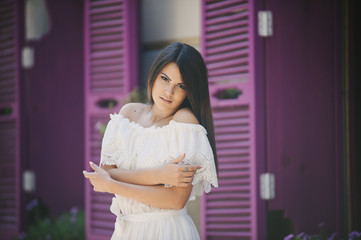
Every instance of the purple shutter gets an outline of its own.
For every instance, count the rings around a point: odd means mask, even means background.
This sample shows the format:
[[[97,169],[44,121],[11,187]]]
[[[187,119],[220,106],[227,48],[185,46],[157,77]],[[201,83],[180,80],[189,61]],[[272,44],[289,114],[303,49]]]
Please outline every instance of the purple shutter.
[[[215,134],[219,164],[219,187],[202,198],[201,225],[201,231],[202,239],[257,239],[256,188],[255,149],[255,105],[253,63],[253,29],[252,2],[241,0],[232,0],[218,1],[202,0],[202,52],[208,68],[209,76],[209,82],[215,129]],[[242,92],[238,97],[231,99],[222,99],[217,97],[222,90],[235,88]]]
[[[16,5],[16,0],[0,1],[0,236],[4,239],[11,239],[19,231],[20,187],[20,167],[19,169],[20,158],[19,143],[20,145],[19,100],[18,73],[18,44],[17,40]]]
[[[85,168],[89,170],[89,160],[99,164],[100,156],[100,149],[102,137],[97,127],[101,123],[106,124],[109,119],[109,113],[118,112],[121,107],[121,99],[124,99],[136,83],[137,79],[136,60],[137,62],[137,44],[138,40],[136,35],[137,21],[137,1],[127,0],[112,0],[104,1],[86,0],[85,3]],[[114,227],[115,215],[111,214],[109,209],[111,202],[112,194],[95,193],[90,185],[87,181],[85,185],[86,207],[86,227],[87,239],[110,239]],[[119,102],[114,108],[110,109],[107,107],[112,100]]]

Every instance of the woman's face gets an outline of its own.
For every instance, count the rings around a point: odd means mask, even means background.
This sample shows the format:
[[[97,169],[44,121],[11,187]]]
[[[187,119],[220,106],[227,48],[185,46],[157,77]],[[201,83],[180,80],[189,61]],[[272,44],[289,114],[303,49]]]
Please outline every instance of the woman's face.
[[[182,79],[178,66],[173,62],[171,62],[164,67],[160,72],[156,78],[153,86],[152,93],[152,97],[155,105],[161,110],[173,113],[177,110],[182,103],[186,97],[186,93],[185,86]]]

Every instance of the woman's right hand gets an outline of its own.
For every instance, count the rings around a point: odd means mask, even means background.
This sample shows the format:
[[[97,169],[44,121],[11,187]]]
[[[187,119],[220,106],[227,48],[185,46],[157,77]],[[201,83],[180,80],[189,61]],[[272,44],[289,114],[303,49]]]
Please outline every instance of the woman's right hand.
[[[178,163],[182,161],[185,157],[185,153],[183,153],[180,157],[165,165],[159,169],[160,176],[159,174],[159,176],[162,184],[164,184],[177,187],[187,187],[191,185],[193,180],[194,174],[195,174],[197,170],[201,168],[201,166],[191,165],[179,165]]]

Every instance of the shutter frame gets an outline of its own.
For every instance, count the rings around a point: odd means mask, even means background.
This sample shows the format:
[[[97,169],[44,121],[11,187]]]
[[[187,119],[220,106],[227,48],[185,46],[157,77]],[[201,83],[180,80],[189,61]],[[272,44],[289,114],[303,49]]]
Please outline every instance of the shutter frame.
[[[254,30],[253,1],[231,0],[220,1],[202,0],[202,29],[201,50],[208,69],[210,94],[214,120],[216,144],[219,164],[219,189],[212,189],[211,193],[203,196],[201,200],[201,239],[257,239],[257,202],[255,129],[256,131],[255,100],[254,57]],[[215,96],[217,92],[229,88],[237,88],[243,93],[234,99],[219,99]]]
[[[20,130],[19,91],[19,52],[17,12],[18,5],[16,0],[9,1],[0,3],[0,99],[0,107],[1,111],[0,120],[0,166],[1,171],[0,178],[0,235],[5,239],[12,239],[20,230],[20,144]],[[10,110],[9,114],[5,114],[6,109]]]
[[[98,1],[86,0],[84,6],[84,15],[85,66],[85,142],[85,169],[90,170],[89,161],[99,164],[100,158],[100,149],[102,137],[97,127],[98,123],[106,124],[109,120],[109,114],[119,111],[124,100],[132,89],[137,83],[138,79],[137,68],[137,50],[138,46],[137,27],[137,11],[138,1],[126,0],[116,0]],[[111,203],[112,195],[93,192],[90,182],[86,181],[85,186],[86,230],[87,239],[91,240],[100,239],[109,239],[114,229],[114,223],[117,217],[111,213],[109,208]],[[110,99],[117,100],[118,105],[111,109],[99,107],[99,101]]]

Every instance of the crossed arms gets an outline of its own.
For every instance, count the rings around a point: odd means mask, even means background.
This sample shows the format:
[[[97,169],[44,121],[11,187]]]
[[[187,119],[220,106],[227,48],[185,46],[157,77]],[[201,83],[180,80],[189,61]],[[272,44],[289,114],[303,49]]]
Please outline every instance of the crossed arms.
[[[184,159],[185,155],[181,156],[172,162],[158,168],[134,170],[129,170],[117,168],[114,166],[104,166],[100,167],[91,162],[90,165],[94,172],[83,171],[85,178],[88,178],[93,186],[94,191],[102,192],[106,192],[119,195],[130,198],[155,207],[167,209],[182,209],[187,202],[192,189],[192,182],[195,172],[202,167],[200,166],[188,166],[186,172],[184,166],[177,164]],[[165,184],[174,186],[170,188],[164,187]]]

